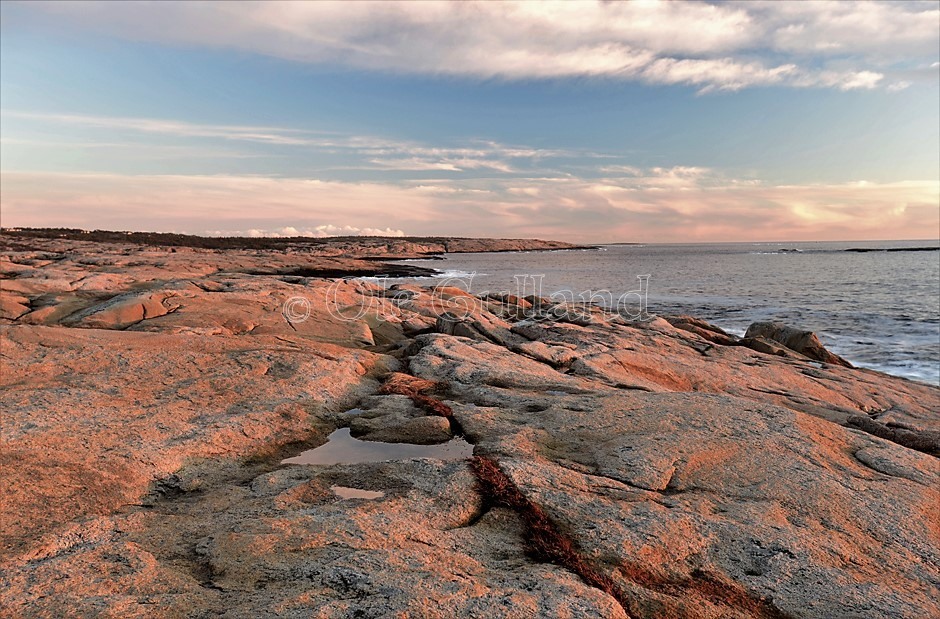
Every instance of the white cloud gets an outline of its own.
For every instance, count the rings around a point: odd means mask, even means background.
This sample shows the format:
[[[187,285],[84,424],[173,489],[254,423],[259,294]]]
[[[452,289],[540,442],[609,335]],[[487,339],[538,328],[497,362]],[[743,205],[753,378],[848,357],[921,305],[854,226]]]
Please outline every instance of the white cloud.
[[[214,230],[204,232],[209,236],[216,236],[262,238],[290,238],[294,237],[315,238],[323,238],[339,236],[372,236],[405,237],[404,231],[390,228],[381,229],[377,228],[361,228],[353,226],[338,226],[330,224],[323,224],[310,228],[299,228],[288,226],[275,230],[270,230],[253,228],[248,230]]]
[[[901,81],[895,82],[889,85],[886,89],[890,92],[899,92],[906,89],[911,86],[911,82],[903,80]]]
[[[20,12],[70,28],[81,27],[108,35],[173,44],[240,50],[302,62],[344,65],[367,70],[506,79],[553,78],[600,76],[665,84],[687,84],[702,90],[730,90],[772,84],[800,87],[869,88],[881,83],[872,76],[890,73],[894,64],[936,60],[940,21],[940,10],[934,2],[728,2],[719,4],[645,1],[641,2],[241,2],[29,3],[18,7]],[[291,138],[260,130],[255,137],[260,140]]]
[[[433,171],[437,170],[450,171],[461,171],[454,163],[443,161],[433,161],[425,159],[413,158],[406,158],[404,159],[373,159],[368,161],[380,168],[389,170],[410,171]]]
[[[884,75],[880,73],[870,71],[848,72],[840,72],[824,71],[816,76],[812,83],[825,86],[835,87],[841,90],[870,89],[877,87],[879,83],[883,80]]]
[[[411,157],[409,158],[383,159],[372,159],[368,161],[383,169],[405,171],[429,171],[440,170],[457,172],[470,169],[489,169],[508,173],[514,170],[507,162],[482,158],[473,158],[469,157],[457,159],[449,158],[432,159],[426,158]]]
[[[915,56],[936,55],[938,31],[940,31],[940,10],[936,2],[848,2],[815,1],[811,2],[765,2],[755,6],[755,12],[762,15],[771,25],[773,45],[776,50],[798,54],[817,54],[826,55],[855,54],[893,59]]]
[[[613,174],[627,176],[639,176],[644,172],[640,167],[625,165],[611,165],[609,166],[603,166],[599,168],[599,171],[606,174]]]
[[[787,64],[769,68],[758,62],[741,63],[729,58],[713,59],[689,59],[659,58],[643,69],[643,76],[648,82],[669,84],[689,84],[702,87],[703,92],[714,90],[737,90],[750,86],[777,84],[798,73],[797,65]]]

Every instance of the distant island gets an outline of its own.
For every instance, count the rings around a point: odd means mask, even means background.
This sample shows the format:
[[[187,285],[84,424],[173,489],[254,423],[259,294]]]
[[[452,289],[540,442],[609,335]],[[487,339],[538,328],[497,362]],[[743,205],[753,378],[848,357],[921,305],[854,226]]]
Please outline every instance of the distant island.
[[[935,251],[940,250],[940,246],[924,246],[920,247],[899,247],[877,248],[848,248],[843,251],[858,253],[881,252],[912,252]]]

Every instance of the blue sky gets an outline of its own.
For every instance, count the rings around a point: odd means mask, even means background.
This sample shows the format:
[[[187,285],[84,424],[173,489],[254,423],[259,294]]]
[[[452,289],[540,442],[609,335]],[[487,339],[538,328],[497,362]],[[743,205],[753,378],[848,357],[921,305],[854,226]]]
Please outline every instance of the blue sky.
[[[940,221],[940,12],[936,3],[510,3],[354,3],[2,3],[0,164],[3,226],[65,226],[229,234],[430,234],[554,238],[578,241],[691,241],[937,238]]]

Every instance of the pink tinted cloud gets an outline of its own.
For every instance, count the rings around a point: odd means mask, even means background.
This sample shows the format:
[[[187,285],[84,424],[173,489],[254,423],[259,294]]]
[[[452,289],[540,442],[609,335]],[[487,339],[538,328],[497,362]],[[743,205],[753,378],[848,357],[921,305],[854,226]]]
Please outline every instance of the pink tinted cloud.
[[[222,221],[226,229],[277,231],[290,226],[297,230],[363,229],[399,231],[414,235],[447,235],[505,237],[543,237],[586,242],[629,241],[663,242],[683,241],[839,240],[922,238],[936,236],[940,221],[940,181],[799,185],[770,185],[755,181],[727,180],[703,168],[655,168],[629,177],[596,180],[560,178],[443,181],[433,185],[422,183],[354,183],[255,176],[127,176],[112,174],[3,173],[3,226],[64,226],[205,233],[218,230]]]

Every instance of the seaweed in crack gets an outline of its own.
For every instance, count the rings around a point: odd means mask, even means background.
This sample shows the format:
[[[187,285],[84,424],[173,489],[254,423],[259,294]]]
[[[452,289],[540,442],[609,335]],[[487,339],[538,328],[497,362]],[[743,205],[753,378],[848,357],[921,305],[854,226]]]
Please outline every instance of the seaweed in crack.
[[[483,498],[488,504],[506,507],[518,513],[522,519],[526,530],[526,541],[529,552],[535,559],[556,564],[574,572],[586,583],[612,596],[626,611],[630,604],[625,594],[611,578],[602,573],[585,560],[572,540],[563,535],[541,507],[529,501],[493,460],[476,455],[471,461],[471,466],[477,478]]]
[[[464,436],[463,427],[455,417],[452,408],[440,400],[428,395],[427,392],[440,389],[440,384],[403,373],[397,372],[389,375],[385,382],[380,390],[380,394],[394,394],[407,396],[420,408],[429,415],[438,416],[446,418],[450,424],[453,436]]]

